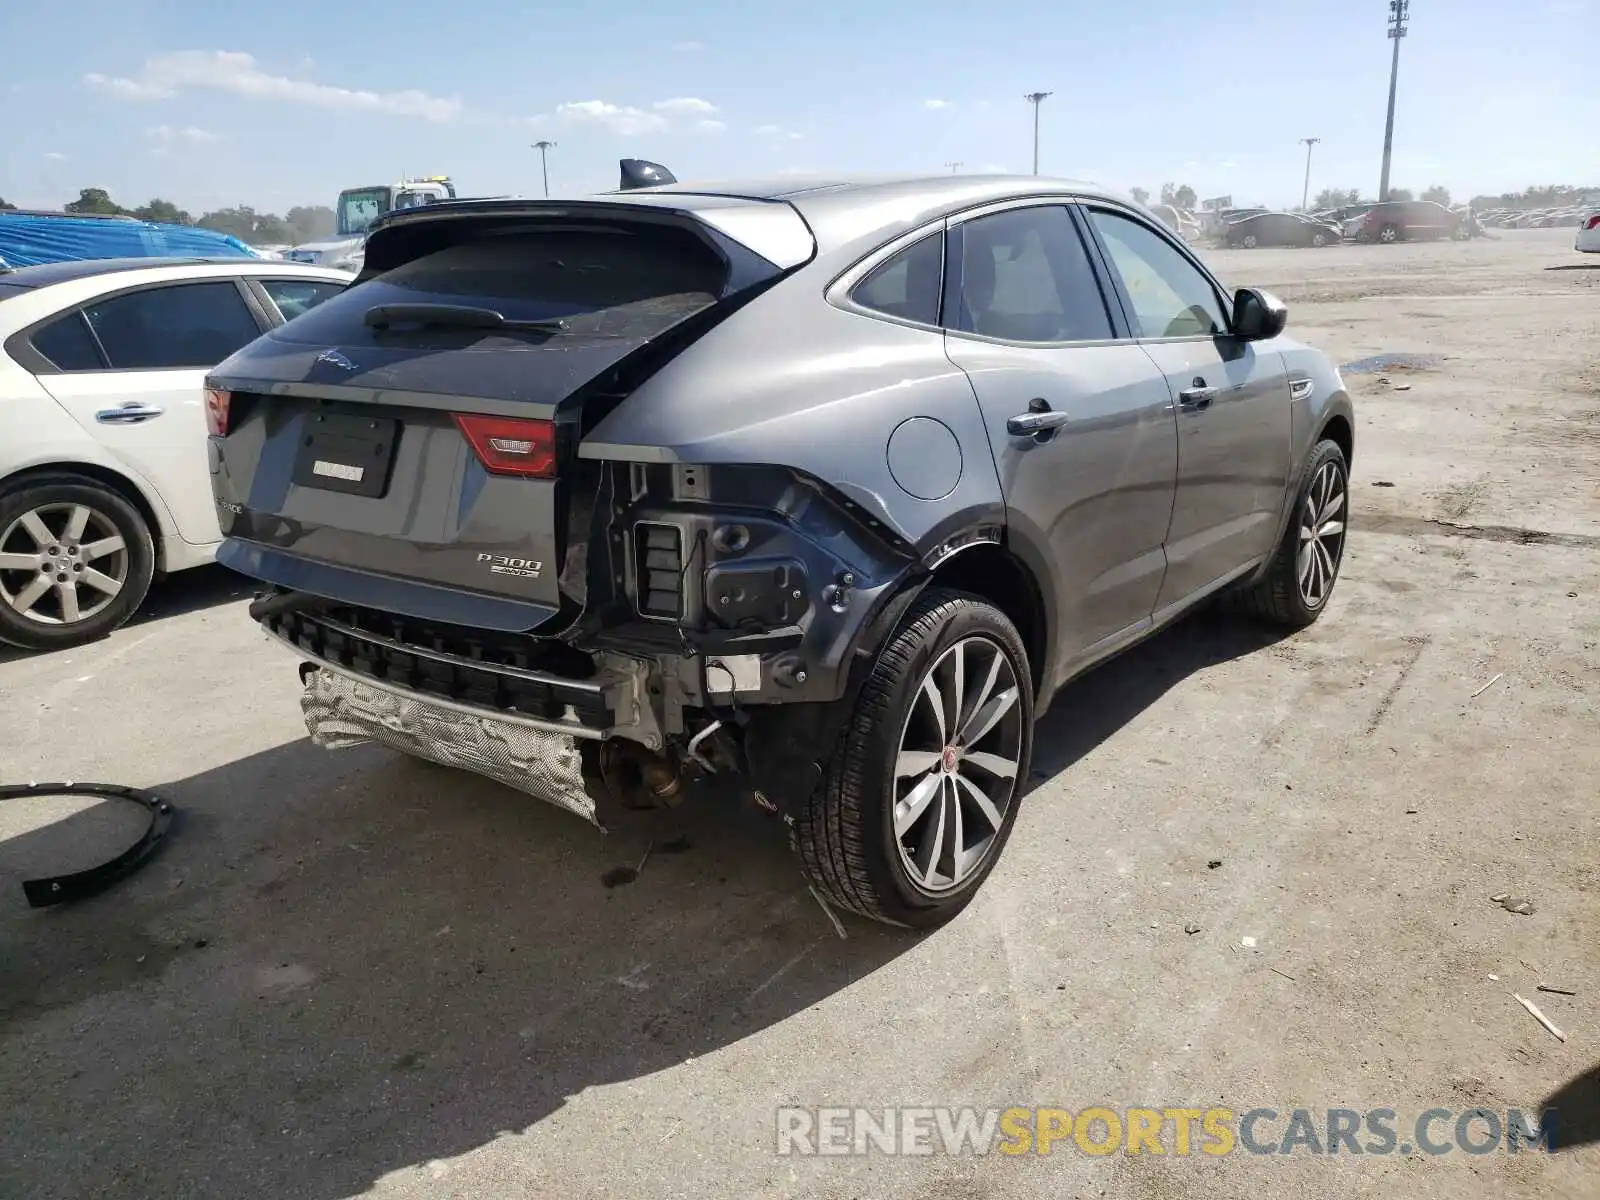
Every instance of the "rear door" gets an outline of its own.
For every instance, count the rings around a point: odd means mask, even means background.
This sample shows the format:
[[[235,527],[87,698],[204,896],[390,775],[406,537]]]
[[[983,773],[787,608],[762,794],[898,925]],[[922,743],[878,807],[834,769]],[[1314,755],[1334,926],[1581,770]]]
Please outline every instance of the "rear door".
[[[154,485],[164,500],[184,541],[201,546],[221,538],[207,468],[202,383],[207,370],[258,336],[265,326],[235,279],[214,279],[155,285],[113,294],[77,307],[35,330],[29,340],[58,369],[38,375],[40,385],[107,449]]]
[[[1062,675],[1147,626],[1166,566],[1161,545],[1171,517],[1176,460],[1174,415],[1164,378],[1139,344],[1117,338],[1120,332],[1069,205],[1028,202],[990,210],[951,224],[944,317],[947,355],[968,374],[983,412],[1004,492],[1010,536],[1050,578],[1057,601],[1058,658]],[[1013,432],[1013,418],[1040,425],[1038,432]]]
[[[1089,221],[1111,270],[1128,319],[1141,343],[1164,375],[1177,409],[1178,478],[1170,528],[1165,539],[1167,570],[1157,609],[1185,600],[1269,552],[1277,531],[1291,458],[1291,411],[1289,381],[1283,357],[1274,342],[1248,343],[1231,336],[1227,304],[1212,280],[1178,244],[1132,212],[1107,206],[1086,205]]]

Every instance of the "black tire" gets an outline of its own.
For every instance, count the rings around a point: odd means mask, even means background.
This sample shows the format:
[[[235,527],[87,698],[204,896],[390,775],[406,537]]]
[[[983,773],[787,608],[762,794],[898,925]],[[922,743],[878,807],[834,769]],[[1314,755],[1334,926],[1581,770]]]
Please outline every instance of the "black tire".
[[[1027,779],[1033,739],[1033,697],[1026,650],[1014,625],[1001,611],[977,596],[945,589],[931,589],[916,599],[895,634],[882,647],[817,789],[791,822],[791,842],[811,883],[830,903],[881,922],[924,929],[948,921],[966,906],[998,860],[1011,831]],[[951,888],[933,894],[910,876],[895,831],[895,767],[926,677],[959,642],[970,648],[972,638],[981,639],[980,654],[993,650],[1004,656],[1017,683],[1017,702],[1003,720],[1008,739],[1017,733],[1010,721],[1020,722],[1016,772],[1009,785],[1002,819],[983,858]],[[974,710],[979,699],[969,680],[966,693]],[[1005,792],[1004,777],[995,775],[993,786]],[[986,744],[982,737],[967,749]]]
[[[1329,239],[1327,235],[1321,232],[1313,233],[1311,241],[1312,246],[1318,248],[1325,247],[1328,243]]]
[[[20,613],[12,600],[19,599],[30,575],[18,570],[0,570],[0,641],[28,650],[57,650],[78,646],[102,638],[126,622],[144,600],[155,571],[155,547],[152,534],[143,516],[122,495],[98,482],[80,476],[63,474],[36,476],[8,486],[0,486],[0,539],[7,539],[8,533],[27,513],[52,506],[83,506],[91,510],[95,525],[112,527],[124,542],[122,550],[108,554],[108,558],[121,554],[114,567],[122,586],[107,604],[80,620],[63,624],[61,608],[35,608],[45,620]],[[13,544],[26,546],[23,533],[13,532],[0,551]]]
[[[1283,538],[1265,571],[1253,585],[1232,592],[1228,597],[1232,609],[1268,623],[1290,628],[1302,628],[1314,623],[1325,609],[1341,568],[1346,532],[1341,529],[1332,558],[1332,574],[1320,598],[1309,599],[1301,585],[1300,560],[1304,519],[1311,492],[1325,466],[1332,463],[1343,504],[1337,514],[1340,524],[1347,527],[1349,490],[1348,465],[1338,444],[1328,439],[1318,443],[1309,457],[1296,490],[1294,508]]]
[[[1402,240],[1403,235],[1399,225],[1391,223],[1385,225],[1379,230],[1378,239],[1382,244],[1392,244]]]

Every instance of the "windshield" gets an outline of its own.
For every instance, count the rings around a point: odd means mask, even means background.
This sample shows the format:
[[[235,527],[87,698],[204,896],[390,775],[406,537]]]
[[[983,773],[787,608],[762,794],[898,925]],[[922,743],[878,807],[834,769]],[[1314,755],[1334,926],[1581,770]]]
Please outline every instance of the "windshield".
[[[373,220],[383,213],[389,211],[392,205],[391,191],[387,186],[348,190],[340,194],[337,218],[337,232],[344,236],[357,236],[365,233]]]
[[[397,193],[394,202],[394,209],[399,210],[423,206],[434,202],[440,198],[428,192],[407,190]]]

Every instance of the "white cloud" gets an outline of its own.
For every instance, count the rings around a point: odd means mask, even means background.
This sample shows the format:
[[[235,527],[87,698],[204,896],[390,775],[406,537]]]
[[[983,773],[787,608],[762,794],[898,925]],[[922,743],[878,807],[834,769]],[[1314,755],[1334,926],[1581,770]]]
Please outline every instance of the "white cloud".
[[[65,161],[67,156],[59,152],[52,151],[45,154],[45,158],[51,161]]]
[[[695,128],[702,133],[716,134],[724,132],[727,128],[726,123],[719,120],[709,119],[704,119],[697,122]]]
[[[170,145],[176,142],[183,142],[196,145],[218,141],[217,135],[201,128],[190,126],[178,128],[166,125],[152,127],[146,130],[147,137],[159,144]]]
[[[938,110],[950,107],[950,102],[942,99],[928,99],[924,101],[924,107],[929,110]]]
[[[664,131],[667,127],[667,120],[659,114],[630,106],[619,106],[599,100],[562,103],[556,109],[557,116],[570,123],[599,125],[617,134],[626,135]]]
[[[1002,164],[986,164],[980,169],[980,173],[989,174],[1006,174],[1010,173],[1007,167]]]
[[[137,78],[110,77],[94,72],[83,77],[87,85],[126,99],[168,99],[190,90],[222,91],[249,98],[348,111],[362,111],[419,118],[437,122],[450,122],[461,115],[463,106],[458,97],[439,97],[414,89],[386,92],[351,89],[269,74],[261,69],[250,54],[225,51],[178,51],[147,58]]]
[[[790,131],[787,135],[787,139],[793,141],[803,140],[804,134],[797,131]]]
[[[781,177],[798,178],[804,178],[816,176],[818,172],[812,168],[786,167],[777,171],[776,174]]]
[[[783,132],[780,126],[772,124],[765,124],[755,128],[754,133],[758,136],[767,137],[778,136]]]
[[[677,97],[656,102],[652,107],[656,111],[672,116],[704,114],[708,115],[718,111],[716,106],[705,100],[695,97]]]
[[[671,47],[672,51],[679,53],[693,53],[705,49],[703,42],[692,40],[674,43]]]

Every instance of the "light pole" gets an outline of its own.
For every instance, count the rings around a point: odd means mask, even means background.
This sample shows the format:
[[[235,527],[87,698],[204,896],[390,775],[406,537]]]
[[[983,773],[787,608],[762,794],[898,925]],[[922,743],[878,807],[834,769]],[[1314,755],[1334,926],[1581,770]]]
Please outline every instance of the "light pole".
[[[1410,0],[1389,0],[1388,37],[1393,43],[1393,49],[1386,124],[1379,192],[1379,201],[1388,201],[1397,87],[1397,81],[1400,40],[1406,36]]]
[[[1054,93],[1043,91],[1027,93],[1024,99],[1032,104],[1034,112],[1033,147],[1033,173],[1036,177],[1039,172],[1039,110],[1043,100]]]
[[[547,140],[541,140],[532,144],[532,148],[539,150],[541,157],[541,167],[543,183],[543,190],[545,198],[549,198],[548,172],[547,165],[547,153],[550,148],[554,148],[558,144],[553,141]]]
[[[1310,167],[1311,163],[1312,147],[1323,139],[1316,137],[1307,137],[1299,140],[1307,146],[1305,174],[1301,209],[1305,212],[1308,202]]]
[[[950,168],[952,175],[958,172],[960,167],[964,165],[961,161],[952,161],[950,162],[946,162],[944,165]]]

